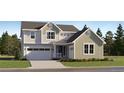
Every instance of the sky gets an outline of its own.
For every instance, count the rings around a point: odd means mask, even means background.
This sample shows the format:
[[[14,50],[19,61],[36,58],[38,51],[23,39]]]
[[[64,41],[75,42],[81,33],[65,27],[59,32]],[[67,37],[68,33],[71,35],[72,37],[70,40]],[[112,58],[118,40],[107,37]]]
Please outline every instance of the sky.
[[[80,31],[84,26],[85,24],[89,27],[95,32],[96,32],[98,28],[100,28],[103,34],[103,37],[107,31],[113,31],[111,32],[115,33],[118,26],[118,24],[122,24],[123,27],[124,25],[124,21],[52,21],[53,23],[60,24],[68,24],[76,26]],[[15,34],[17,34],[19,38],[20,34],[20,32],[21,22],[19,21],[0,21],[0,36],[1,36],[3,32],[7,31],[10,35]]]

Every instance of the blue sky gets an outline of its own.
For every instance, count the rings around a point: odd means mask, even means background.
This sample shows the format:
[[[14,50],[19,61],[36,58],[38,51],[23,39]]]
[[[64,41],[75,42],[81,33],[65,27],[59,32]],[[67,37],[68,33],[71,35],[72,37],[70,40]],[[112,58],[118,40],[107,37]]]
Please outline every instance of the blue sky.
[[[53,23],[62,24],[68,24],[75,25],[80,31],[82,29],[85,24],[89,27],[90,27],[95,33],[97,29],[100,28],[103,34],[104,34],[108,31],[110,31],[108,30],[112,31],[114,34],[117,28],[118,24],[122,24],[124,27],[124,21],[53,21]],[[21,23],[20,21],[0,21],[0,36],[1,36],[3,32],[8,31],[8,33],[12,35],[13,34],[17,34],[19,36],[20,35],[20,31]]]

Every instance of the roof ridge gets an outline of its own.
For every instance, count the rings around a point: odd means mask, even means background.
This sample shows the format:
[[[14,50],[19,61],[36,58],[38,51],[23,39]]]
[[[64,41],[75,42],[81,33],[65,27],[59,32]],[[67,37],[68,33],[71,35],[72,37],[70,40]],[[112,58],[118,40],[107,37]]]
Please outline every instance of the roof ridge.
[[[73,26],[75,25],[63,24],[55,24],[58,25],[65,25],[69,26]]]

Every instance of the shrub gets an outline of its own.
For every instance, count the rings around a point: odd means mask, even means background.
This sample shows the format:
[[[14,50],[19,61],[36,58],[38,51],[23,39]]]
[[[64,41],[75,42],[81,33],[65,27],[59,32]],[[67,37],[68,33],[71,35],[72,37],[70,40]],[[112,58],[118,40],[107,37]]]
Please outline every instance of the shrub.
[[[92,58],[92,61],[96,61],[96,58]]]
[[[60,62],[84,62],[97,61],[113,61],[113,59],[106,58],[102,59],[91,58],[89,59],[60,59]]]
[[[83,62],[86,62],[86,59],[82,59]]]
[[[19,60],[28,60],[26,58],[22,58]]]
[[[103,61],[109,61],[109,58],[104,58]]]
[[[20,60],[22,56],[21,57],[21,53],[20,49],[17,48],[15,51],[15,58],[16,60]]]

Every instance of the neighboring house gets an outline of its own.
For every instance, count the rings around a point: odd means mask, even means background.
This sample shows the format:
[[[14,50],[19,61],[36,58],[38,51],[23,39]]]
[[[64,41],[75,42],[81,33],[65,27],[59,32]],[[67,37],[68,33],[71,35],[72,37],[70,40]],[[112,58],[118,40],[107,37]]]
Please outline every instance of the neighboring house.
[[[22,22],[21,23],[21,42],[23,54],[23,56],[27,58],[28,59],[57,59],[62,58],[75,59],[79,59],[98,58],[103,58],[103,49],[104,41],[89,28],[87,30],[83,31],[79,31],[75,26],[71,25],[65,25],[55,24],[51,22],[45,23],[47,22],[36,22],[24,21]]]

